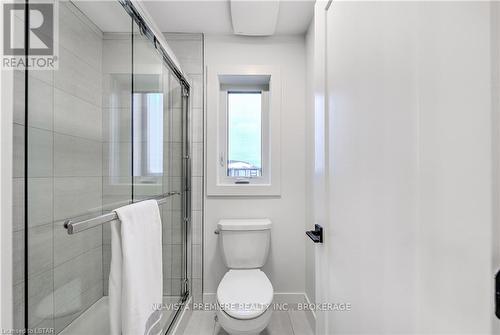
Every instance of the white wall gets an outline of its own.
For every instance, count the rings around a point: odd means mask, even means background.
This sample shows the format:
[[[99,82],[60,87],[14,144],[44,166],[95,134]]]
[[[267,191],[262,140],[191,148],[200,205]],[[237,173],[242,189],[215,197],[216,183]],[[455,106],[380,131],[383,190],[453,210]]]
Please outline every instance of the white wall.
[[[305,71],[305,44],[303,36],[297,36],[262,38],[251,38],[232,36],[215,36],[207,35],[205,39],[205,63],[208,69],[212,66],[220,64],[257,65],[275,65],[281,68],[282,87],[281,130],[281,198],[217,198],[211,197],[205,199],[204,254],[204,293],[215,293],[219,283],[226,270],[214,231],[219,218],[269,217],[273,222],[272,239],[269,259],[263,270],[270,278],[276,292],[305,292],[304,260],[306,237],[304,232],[305,226]],[[212,117],[209,110],[206,117]]]
[[[420,323],[422,332],[489,333],[492,313],[491,303],[493,296],[491,267],[492,257],[491,239],[492,219],[492,169],[491,104],[490,5],[486,3],[470,3],[424,3],[420,5],[418,50],[419,92],[419,185],[420,189],[419,214],[419,247],[418,251]]]
[[[322,141],[309,150],[326,145],[328,151],[329,219],[324,246],[328,251],[328,273],[317,278],[317,284],[328,280],[330,302],[350,302],[353,309],[347,313],[327,313],[327,334],[359,333],[421,333],[486,334],[492,331],[492,200],[492,125],[490,4],[468,2],[442,3],[334,2],[327,13],[327,114],[323,121],[315,124],[315,133],[320,135],[326,123],[328,129]],[[318,104],[314,113],[320,116],[322,105]],[[317,18],[324,13],[316,9]]]

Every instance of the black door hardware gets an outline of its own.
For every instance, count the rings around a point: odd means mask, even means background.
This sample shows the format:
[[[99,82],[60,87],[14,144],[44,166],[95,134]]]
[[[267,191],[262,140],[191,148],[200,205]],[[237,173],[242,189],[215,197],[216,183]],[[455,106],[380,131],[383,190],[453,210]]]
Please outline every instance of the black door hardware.
[[[307,231],[306,230],[306,235],[315,243],[323,243],[323,229],[319,224],[315,224],[315,230]]]
[[[495,279],[495,313],[498,319],[499,318],[500,320],[500,271],[498,272],[497,273]]]

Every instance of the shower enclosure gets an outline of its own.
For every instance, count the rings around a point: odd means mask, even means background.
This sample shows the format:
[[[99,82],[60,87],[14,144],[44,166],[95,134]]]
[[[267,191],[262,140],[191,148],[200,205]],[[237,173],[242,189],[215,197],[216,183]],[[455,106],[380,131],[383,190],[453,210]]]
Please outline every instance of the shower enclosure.
[[[16,73],[15,85],[18,90],[17,101],[25,106],[16,109],[14,129],[15,173],[14,189],[24,196],[22,210],[15,211],[14,254],[14,277],[15,327],[20,328],[53,328],[55,333],[72,334],[109,334],[108,315],[108,281],[111,253],[110,224],[98,218],[121,206],[146,199],[159,199],[163,233],[163,289],[164,299],[163,329],[166,333],[178,313],[170,304],[183,304],[189,295],[190,257],[190,173],[188,130],[189,84],[132,3],[125,1],[58,1],[58,69],[51,71],[30,70]],[[86,228],[72,231],[64,226],[68,222]]]

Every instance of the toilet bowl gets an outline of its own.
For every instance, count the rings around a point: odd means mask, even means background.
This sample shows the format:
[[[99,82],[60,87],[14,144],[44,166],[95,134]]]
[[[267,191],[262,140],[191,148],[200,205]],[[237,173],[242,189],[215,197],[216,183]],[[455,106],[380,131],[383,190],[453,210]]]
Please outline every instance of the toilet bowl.
[[[229,270],[224,276],[217,289],[218,319],[222,327],[230,334],[256,334],[263,330],[269,323],[272,312],[271,304],[273,299],[273,288],[271,283],[265,274],[260,269],[251,269],[249,270]]]
[[[229,270],[224,276],[219,284],[216,295],[218,307],[217,312],[218,321],[223,329],[231,335],[246,335],[257,334],[266,328],[270,321],[272,313],[273,289],[272,284],[264,272],[259,269],[265,264],[269,252],[271,221],[267,219],[257,220],[219,220],[218,229],[222,253],[226,264]]]

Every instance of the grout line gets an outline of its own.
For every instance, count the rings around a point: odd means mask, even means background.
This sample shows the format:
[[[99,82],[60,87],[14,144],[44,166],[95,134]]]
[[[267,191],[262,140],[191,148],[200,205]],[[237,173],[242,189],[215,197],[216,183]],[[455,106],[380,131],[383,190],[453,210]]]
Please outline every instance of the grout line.
[[[63,176],[45,177],[36,177],[39,178],[53,178],[55,182],[55,179],[67,179],[86,178],[99,179],[103,177],[104,176],[98,175],[85,175],[83,176],[74,175],[70,176]],[[62,220],[61,218],[60,220]]]
[[[213,324],[213,328],[212,333],[213,335],[217,335],[216,330],[217,332],[217,322],[218,324],[217,318],[216,320],[214,316],[213,320],[214,320]]]
[[[57,90],[71,97],[76,99],[85,104],[90,105],[95,108],[99,110],[105,109],[105,108],[102,104],[100,105],[95,104],[95,102],[91,102],[85,98],[83,98],[69,91],[65,88],[61,86],[52,85],[46,84],[48,85],[52,88],[54,92]],[[99,91],[103,91],[103,89],[101,88],[97,90]],[[106,108],[109,109],[116,109],[114,108]],[[53,106],[55,106],[55,102],[54,101]],[[36,79],[40,81],[42,80]]]
[[[104,142],[99,140],[97,140],[94,138],[85,137],[83,136],[66,133],[52,129],[43,128],[43,127],[28,125],[27,127],[25,124],[17,123],[14,122],[15,125],[23,127],[47,132],[53,134],[62,135],[74,138],[81,139],[101,144],[104,143],[121,143],[121,141],[108,141]],[[122,143],[130,143],[126,141],[125,141]]]
[[[90,142],[94,142],[100,144],[104,143],[103,142],[94,138],[83,137],[83,136],[71,134],[66,133],[59,131],[53,130],[49,132],[51,132],[58,135],[61,135],[78,139],[82,139],[87,141]],[[31,127],[31,126],[29,127],[34,128],[36,127]],[[42,127],[41,129],[43,129]]]
[[[51,184],[52,196],[52,240],[52,288],[52,325],[55,330],[55,313],[56,309],[55,302],[55,292],[56,288],[55,279],[55,232],[54,222],[55,224],[54,215],[56,206],[55,201],[55,153],[55,136],[53,132],[52,135],[52,180]],[[52,131],[54,131],[55,125],[55,110],[54,106],[55,102],[55,86],[53,81],[52,86]],[[54,73],[53,76],[54,79]]]
[[[74,261],[75,259],[85,255],[86,254],[87,254],[94,251],[99,248],[102,248],[102,245],[98,245],[98,246],[91,248],[79,254],[74,257],[63,262],[57,265],[54,265],[53,269],[51,270],[55,270],[57,268],[62,266],[71,261]]]
[[[53,88],[53,92],[56,88],[57,89],[65,93],[81,100],[89,104],[102,109],[102,105],[96,105],[95,101],[91,101],[86,98],[80,97],[82,96],[77,96],[75,93],[71,92],[64,87],[64,86],[60,85],[60,83],[56,83],[56,79],[54,77],[54,82],[50,84],[46,82],[45,83],[49,85]],[[103,91],[102,87],[89,86],[93,89],[98,92],[102,92]],[[85,85],[84,85],[82,86],[89,87]],[[102,103],[102,98],[100,100]],[[98,93],[97,96],[99,95]]]
[[[287,314],[290,326],[290,327],[292,330],[292,334],[295,334],[295,332],[292,320],[290,313],[290,312],[288,309],[286,312]]]

